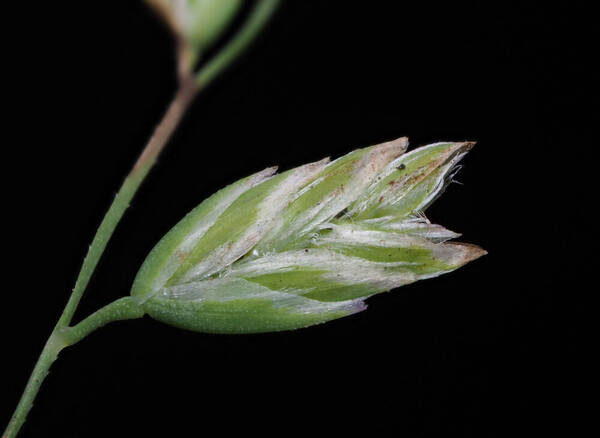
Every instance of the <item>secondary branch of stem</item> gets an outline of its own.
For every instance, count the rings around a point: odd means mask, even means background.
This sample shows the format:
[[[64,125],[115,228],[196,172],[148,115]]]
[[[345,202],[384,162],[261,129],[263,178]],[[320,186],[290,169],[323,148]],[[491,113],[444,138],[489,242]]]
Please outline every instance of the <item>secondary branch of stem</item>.
[[[69,346],[78,342],[96,330],[111,322],[122,320],[134,319],[141,318],[144,314],[142,308],[136,303],[132,297],[123,297],[111,303],[95,312],[74,326],[61,329],[58,334],[65,346]]]

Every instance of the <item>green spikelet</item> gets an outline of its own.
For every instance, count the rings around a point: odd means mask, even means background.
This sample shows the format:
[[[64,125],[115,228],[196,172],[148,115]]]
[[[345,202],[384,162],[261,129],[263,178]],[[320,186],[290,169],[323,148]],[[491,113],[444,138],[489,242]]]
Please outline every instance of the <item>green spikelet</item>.
[[[156,245],[137,275],[131,294],[152,317],[172,325],[196,331],[220,333],[247,333],[295,329],[353,314],[366,308],[364,301],[369,296],[420,280],[449,272],[484,254],[485,250],[473,245],[447,242],[459,235],[427,221],[423,212],[443,191],[459,161],[474,144],[470,143],[436,143],[405,153],[408,143],[406,137],[394,141],[354,151],[332,162],[326,159],[275,175],[276,168],[270,168],[234,183],[210,197],[193,210]]]

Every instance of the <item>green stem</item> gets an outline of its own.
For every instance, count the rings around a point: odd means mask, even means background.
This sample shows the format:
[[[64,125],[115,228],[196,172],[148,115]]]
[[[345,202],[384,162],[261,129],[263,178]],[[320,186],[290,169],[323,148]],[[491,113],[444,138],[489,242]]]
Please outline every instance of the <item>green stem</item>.
[[[41,384],[47,375],[50,367],[57,357],[59,352],[65,345],[59,335],[54,331],[48,339],[30,376],[20,400],[4,433],[3,438],[11,438],[15,437],[25,420],[28,413],[39,390]]]
[[[144,314],[142,308],[130,297],[124,297],[113,302],[95,312],[73,327],[55,328],[45,345],[27,383],[22,396],[4,433],[3,438],[14,438],[24,422],[43,381],[47,375],[52,364],[56,359],[63,348],[75,344],[95,330],[113,321],[141,318]]]

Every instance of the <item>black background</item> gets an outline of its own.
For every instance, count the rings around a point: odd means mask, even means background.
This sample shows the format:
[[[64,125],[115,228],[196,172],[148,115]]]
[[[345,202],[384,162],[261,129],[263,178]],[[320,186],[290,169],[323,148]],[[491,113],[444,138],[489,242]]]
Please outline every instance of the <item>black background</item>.
[[[283,169],[406,135],[414,146],[442,140],[477,140],[457,180],[427,213],[431,220],[463,233],[461,240],[482,245],[490,254],[453,273],[372,298],[365,313],[295,332],[240,336],[219,336],[180,331],[147,318],[111,324],[60,355],[41,390],[21,437],[208,436],[215,426],[220,433],[341,433],[362,428],[375,435],[392,432],[402,436],[502,436],[578,427],[592,409],[583,401],[588,394],[586,332],[591,322],[583,312],[593,288],[581,286],[596,256],[586,258],[582,251],[593,232],[583,211],[595,200],[584,192],[595,174],[586,171],[598,143],[591,134],[598,121],[592,66],[598,37],[588,9],[573,2],[560,6],[522,2],[352,2],[287,0],[262,37],[231,69],[199,97],[121,223],[78,310],[76,320],[126,293],[147,252],[184,214],[217,189],[248,174],[277,163]],[[12,76],[3,84],[10,114],[5,117],[4,187],[6,227],[2,321],[1,423],[6,424],[34,363],[67,298],[91,237],[123,178],[155,126],[176,87],[170,36],[141,2],[64,2],[41,11],[32,8],[13,19],[21,29],[13,35],[6,71]]]

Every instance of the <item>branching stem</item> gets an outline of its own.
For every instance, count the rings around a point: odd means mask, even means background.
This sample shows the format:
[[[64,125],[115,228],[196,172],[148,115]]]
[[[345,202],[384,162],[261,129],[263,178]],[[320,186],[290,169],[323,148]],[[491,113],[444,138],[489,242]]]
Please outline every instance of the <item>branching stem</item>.
[[[75,344],[95,330],[113,321],[140,318],[145,313],[131,297],[124,297],[113,302],[97,311],[73,327],[57,327],[49,337],[31,374],[19,403],[5,432],[4,438],[14,437],[24,422],[42,383],[47,375],[52,364],[56,359],[63,348]]]
[[[203,89],[245,49],[263,27],[275,10],[280,0],[261,0],[257,5],[239,31],[219,54],[194,73],[186,61],[186,51],[178,47],[178,64],[179,87],[168,109],[129,174],[125,179],[113,202],[102,221],[91,243],[71,295],[58,321],[46,343],[27,383],[20,400],[2,438],[14,438],[23,424],[43,381],[53,363],[62,349],[79,341],[95,330],[112,321],[140,318],[144,313],[131,297],[121,298],[97,311],[73,327],[69,327],[76,309],[109,240],[135,194],[183,117],[187,109],[199,91]]]
[[[142,317],[143,311],[128,297],[120,299],[99,310],[73,327],[69,327],[76,309],[105,248],[116,227],[136,192],[174,131],[199,89],[191,78],[182,80],[173,100],[151,138],[126,179],[97,230],[84,261],[72,293],[59,320],[46,343],[27,383],[22,396],[4,433],[3,438],[14,438],[24,422],[42,383],[53,363],[62,349],[77,342],[96,329],[112,321]]]

